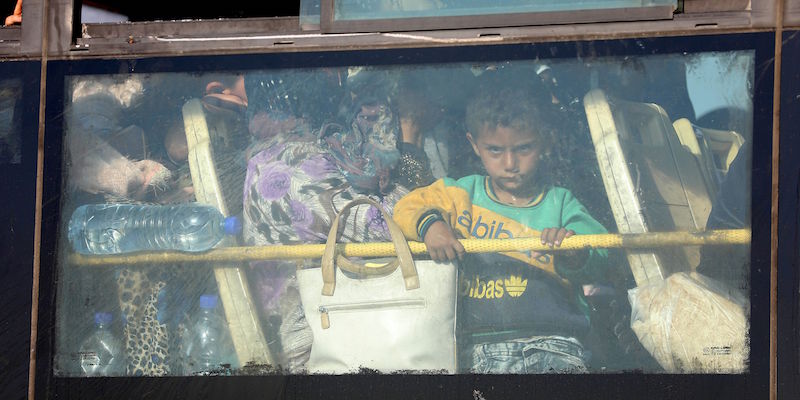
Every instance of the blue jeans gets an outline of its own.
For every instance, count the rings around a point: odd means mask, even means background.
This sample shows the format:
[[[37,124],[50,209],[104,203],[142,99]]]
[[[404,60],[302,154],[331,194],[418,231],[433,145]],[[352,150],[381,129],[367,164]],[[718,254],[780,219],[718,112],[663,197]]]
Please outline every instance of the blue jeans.
[[[584,350],[582,345],[577,339],[557,336],[535,336],[529,338],[508,340],[501,342],[476,344],[472,346],[472,363],[470,373],[488,374],[583,373],[587,371]]]

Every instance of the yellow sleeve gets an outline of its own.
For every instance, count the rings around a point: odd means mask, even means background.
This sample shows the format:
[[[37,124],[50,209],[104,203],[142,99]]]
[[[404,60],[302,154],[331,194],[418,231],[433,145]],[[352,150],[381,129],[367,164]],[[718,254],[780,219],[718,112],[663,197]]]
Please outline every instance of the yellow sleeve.
[[[462,210],[471,209],[471,202],[469,194],[463,189],[454,185],[456,181],[446,178],[439,180],[428,186],[415,189],[398,201],[393,210],[393,218],[400,227],[407,238],[411,240],[422,241],[418,233],[418,225],[421,217],[430,211],[435,210],[454,228],[461,228],[455,223]]]

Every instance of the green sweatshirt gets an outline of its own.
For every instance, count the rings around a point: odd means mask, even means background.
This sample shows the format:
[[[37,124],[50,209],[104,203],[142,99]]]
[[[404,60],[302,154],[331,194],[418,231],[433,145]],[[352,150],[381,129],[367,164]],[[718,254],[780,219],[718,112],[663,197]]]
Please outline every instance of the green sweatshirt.
[[[598,234],[608,232],[603,226],[589,215],[586,209],[567,189],[556,187],[547,188],[527,206],[514,206],[501,203],[493,193],[489,176],[472,175],[456,180],[448,178],[441,179],[426,187],[416,189],[403,198],[395,205],[393,217],[409,239],[422,241],[419,230],[425,218],[435,209],[450,226],[465,238],[490,239],[537,237],[544,228],[563,228],[572,230],[577,234]],[[607,251],[603,249],[591,249],[588,259],[582,267],[575,269],[560,268],[549,253],[533,257],[530,252],[509,252],[504,254],[558,276],[578,285],[596,282],[607,266]]]

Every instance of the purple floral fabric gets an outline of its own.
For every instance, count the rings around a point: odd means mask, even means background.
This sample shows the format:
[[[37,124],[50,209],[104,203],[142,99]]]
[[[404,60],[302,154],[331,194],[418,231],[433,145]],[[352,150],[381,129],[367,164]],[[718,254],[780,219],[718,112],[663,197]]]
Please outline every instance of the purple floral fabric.
[[[320,179],[330,174],[336,173],[337,169],[336,165],[324,155],[315,155],[302,162],[300,168],[310,177],[314,179]]]
[[[382,235],[389,237],[389,233],[388,226],[382,215],[380,211],[374,207],[369,207],[366,214],[367,222],[367,226],[368,230],[377,232]]]
[[[368,195],[360,193],[344,175],[331,156],[328,147],[319,143],[315,137],[295,135],[279,135],[251,150],[245,179],[243,217],[243,234],[246,245],[270,245],[312,243],[325,243],[331,222],[342,208],[356,198],[368,197],[380,203],[390,214],[394,204],[407,192],[401,185],[383,195]],[[301,371],[310,351],[313,336],[303,314],[293,272],[299,265],[294,261],[272,261],[252,264],[249,279],[265,325],[266,335],[271,338],[280,338],[282,352],[276,355],[276,361],[293,372]],[[374,242],[390,240],[387,225],[378,209],[368,205],[361,205],[352,209],[341,225],[339,242]],[[318,265],[318,260],[304,260],[306,266]],[[276,327],[270,321],[280,321]]]
[[[366,195],[355,190],[330,157],[326,149],[313,138],[295,135],[291,136],[279,136],[252,152],[247,169],[244,192],[244,238],[249,245],[320,243],[325,241],[332,220],[341,208],[356,198],[369,197],[382,204],[390,214],[394,204],[407,191],[399,186],[385,195]],[[386,241],[390,240],[386,224],[378,210],[368,206],[359,206],[352,210],[343,225],[341,241],[358,242]]]
[[[289,190],[292,179],[288,165],[279,161],[271,162],[265,165],[257,184],[257,193],[266,200],[276,200],[282,198]]]

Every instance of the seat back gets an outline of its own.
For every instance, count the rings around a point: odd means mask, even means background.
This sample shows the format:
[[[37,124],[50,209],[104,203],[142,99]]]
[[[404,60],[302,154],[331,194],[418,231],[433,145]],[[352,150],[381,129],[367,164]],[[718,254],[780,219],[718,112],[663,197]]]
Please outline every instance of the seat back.
[[[223,264],[214,266],[213,270],[226,319],[240,366],[244,366],[248,363],[276,365],[267,343],[247,279],[246,266]],[[218,132],[225,127],[221,125],[209,125],[200,99],[191,99],[182,107],[182,112],[188,148],[188,160],[196,202],[216,206],[225,217],[231,215],[227,205],[212,147],[212,135],[226,136],[229,132]],[[218,246],[234,246],[235,239],[226,236]]]
[[[682,118],[673,122],[673,126],[683,146],[693,154],[699,163],[708,185],[713,189],[713,196],[715,198],[723,179],[744,143],[744,138],[739,134],[733,131],[718,130],[700,127],[691,123],[688,119]]]
[[[708,185],[704,170],[694,153],[703,154],[699,142],[695,147],[683,145],[674,127],[663,108],[655,104],[633,102],[609,98],[602,90],[594,89],[585,96],[584,105],[599,166],[617,228],[620,233],[635,233],[677,231],[699,231],[705,228],[716,189]],[[627,257],[638,285],[660,280],[674,272],[691,271],[698,265],[700,257],[699,246],[649,250],[627,250]]]

